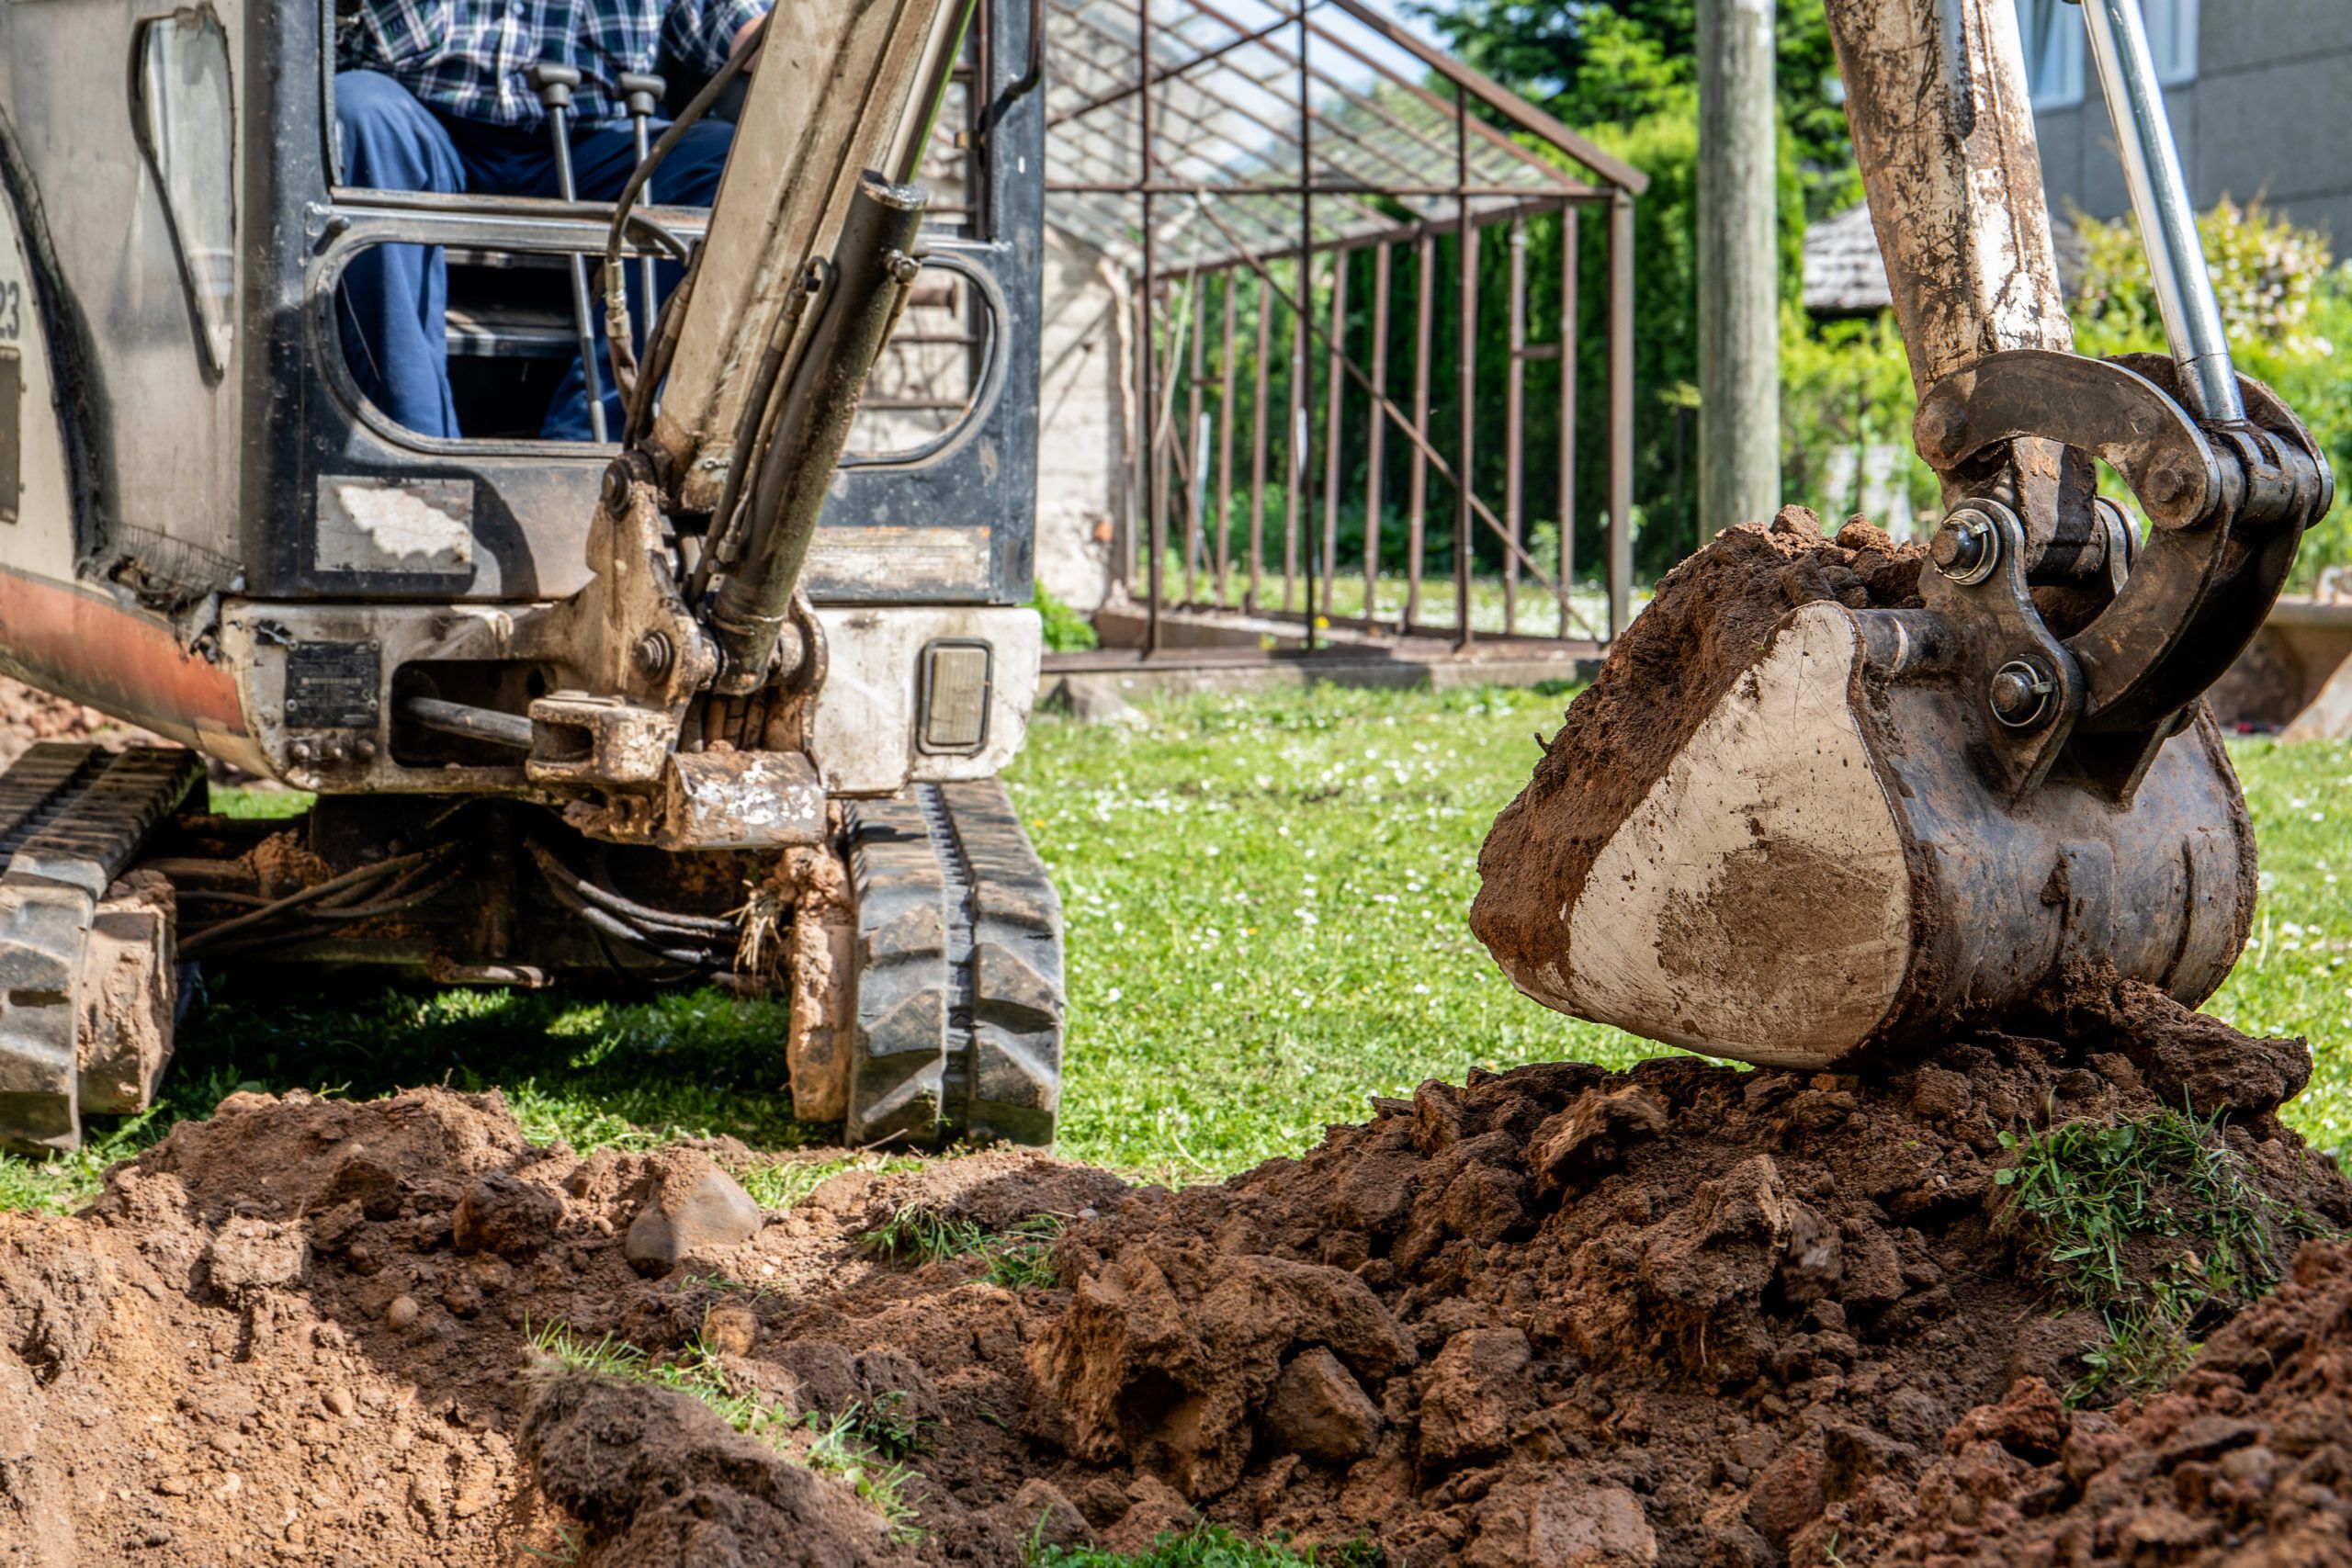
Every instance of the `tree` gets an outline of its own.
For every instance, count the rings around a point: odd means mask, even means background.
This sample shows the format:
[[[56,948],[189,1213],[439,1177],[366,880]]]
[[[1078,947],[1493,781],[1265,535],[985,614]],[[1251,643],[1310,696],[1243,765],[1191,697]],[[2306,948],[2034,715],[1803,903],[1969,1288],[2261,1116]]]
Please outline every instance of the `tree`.
[[[1629,129],[1638,122],[1687,106],[1695,86],[1696,0],[1461,0],[1453,5],[1419,3],[1414,9],[1463,60],[1537,102],[1572,127]],[[1777,93],[1781,121],[1792,143],[1805,216],[1817,220],[1849,207],[1862,193],[1850,146],[1822,0],[1778,0],[1776,32]]]

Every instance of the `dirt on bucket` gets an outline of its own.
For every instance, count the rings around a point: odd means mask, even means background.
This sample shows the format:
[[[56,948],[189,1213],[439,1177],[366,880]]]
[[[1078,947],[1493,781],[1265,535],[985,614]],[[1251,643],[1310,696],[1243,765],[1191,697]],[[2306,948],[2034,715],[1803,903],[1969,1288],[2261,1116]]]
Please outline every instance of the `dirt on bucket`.
[[[744,1213],[723,1170],[749,1157],[730,1145],[589,1156],[529,1145],[500,1100],[426,1089],[363,1104],[241,1094],[113,1173],[100,1200],[74,1218],[0,1217],[0,1563],[436,1562],[724,1563],[1027,1562],[1039,1541],[1094,1541],[1126,1551],[1200,1520],[1417,1565],[2080,1560],[2109,1541],[2210,1562],[2251,1532],[2310,1542],[2340,1527],[2352,1253],[2314,1243],[2277,1296],[2237,1315],[2167,1393],[2098,1412],[2061,1404],[2103,1325],[2055,1296],[2032,1228],[2002,1221],[2021,1135],[2055,1123],[2114,1128],[2188,1102],[2206,1135],[2296,1235],[2352,1224],[2352,1188],[2270,1114],[2302,1080],[2299,1045],[2245,1040],[2142,989],[2086,983],[2086,1000],[2042,1036],[1974,1037],[1892,1077],[1811,1077],[1665,1058],[1617,1074],[1570,1062],[1424,1086],[1296,1159],[1172,1192],[1022,1152],[832,1175],[790,1208]]]
[[[1924,546],[1894,544],[1883,530],[1858,517],[1827,537],[1811,509],[1790,505],[1770,525],[1746,524],[1725,530],[1661,579],[1652,601],[1613,645],[1592,685],[1573,703],[1524,791],[1501,812],[1478,857],[1482,881],[1470,917],[1473,931],[1511,973],[1534,969],[1555,956],[1560,910],[1575,906],[1596,857],[1741,676],[1751,671],[1792,608],[1829,600],[1857,610],[1918,608]]]

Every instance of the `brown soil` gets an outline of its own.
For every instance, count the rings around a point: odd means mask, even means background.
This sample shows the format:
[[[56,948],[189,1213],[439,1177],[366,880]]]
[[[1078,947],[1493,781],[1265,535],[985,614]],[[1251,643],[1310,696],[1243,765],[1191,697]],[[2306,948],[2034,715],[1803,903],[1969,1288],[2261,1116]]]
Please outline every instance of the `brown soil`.
[[[2050,1312],[2030,1251],[1996,1223],[1997,1130],[2053,1117],[2111,1119],[2202,1096],[2267,1189],[2337,1225],[2352,1223],[2352,1189],[2269,1114],[2303,1072],[2292,1042],[2246,1042],[2129,985],[2091,990],[2066,1038],[1983,1037],[1894,1077],[1807,1077],[1661,1059],[1620,1075],[1565,1063],[1440,1084],[1229,1182],[1170,1192],[1028,1154],[985,1153],[898,1175],[839,1175],[752,1235],[649,1277],[629,1265],[623,1241],[658,1183],[695,1178],[728,1148],[591,1156],[527,1145],[500,1101],[424,1089],[368,1105],[241,1095],[113,1174],[100,1201],[71,1220],[0,1215],[0,1563],[525,1563],[535,1547],[590,1564],[1020,1562],[1035,1530],[1132,1550],[1195,1517],[1326,1541],[1370,1540],[1411,1565],[1932,1561],[1998,1561],[2124,1536],[2148,1517],[2217,1561],[2229,1531],[2273,1530],[2279,1562],[2317,1562],[2351,1494],[2352,1251],[2314,1246],[2297,1263],[2297,1284],[2219,1334],[2180,1388],[2141,1409],[2065,1417],[2052,1401],[2096,1325]],[[923,1539],[899,1542],[842,1483],[794,1464],[805,1430],[776,1447],[737,1435],[687,1396],[559,1372],[530,1349],[530,1329],[555,1324],[666,1355],[703,1337],[735,1387],[791,1411],[841,1412],[897,1394],[929,1440],[912,1458]],[[912,1267],[868,1258],[856,1239],[906,1206],[1000,1233],[1037,1213],[1062,1219],[1052,1284],[1001,1289],[970,1258]]]
[[[1967,1563],[2222,1561],[2252,1564],[2332,1564],[2352,1561],[2352,1245],[2312,1243],[2296,1258],[2290,1281],[2222,1328],[2173,1388],[2136,1408],[2069,1414],[2040,1382],[2021,1382],[1999,1406],[1979,1410],[1945,1436],[1946,1456],[1922,1480],[1919,1515],[1884,1555],[1887,1562]]]
[[[113,740],[144,735],[96,710],[0,676],[0,769],[14,761],[37,740],[74,739],[101,736]]]
[[[1924,546],[1895,546],[1883,532],[1858,516],[1827,539],[1811,510],[1791,505],[1771,525],[1746,524],[1726,530],[1661,579],[1652,602],[1613,645],[1590,687],[1575,701],[1526,788],[1498,817],[1479,854],[1481,886],[1470,913],[1472,931],[1512,972],[1530,972],[1555,955],[1561,909],[1574,905],[1595,858],[1739,676],[1753,666],[1792,608],[1827,599],[1857,609],[1917,607]]]

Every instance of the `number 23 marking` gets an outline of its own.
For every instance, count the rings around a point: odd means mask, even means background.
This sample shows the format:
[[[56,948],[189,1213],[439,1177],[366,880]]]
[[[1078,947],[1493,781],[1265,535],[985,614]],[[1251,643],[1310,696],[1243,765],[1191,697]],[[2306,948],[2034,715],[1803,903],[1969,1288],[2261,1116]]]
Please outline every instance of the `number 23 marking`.
[[[21,284],[15,281],[0,280],[0,341],[16,341],[21,334]]]

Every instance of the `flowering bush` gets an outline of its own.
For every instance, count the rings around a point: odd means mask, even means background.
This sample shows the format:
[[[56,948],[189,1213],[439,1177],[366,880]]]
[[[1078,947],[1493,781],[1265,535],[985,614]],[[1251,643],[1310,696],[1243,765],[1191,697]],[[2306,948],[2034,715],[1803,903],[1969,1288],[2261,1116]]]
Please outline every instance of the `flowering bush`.
[[[2273,388],[2301,418],[2341,474],[2352,461],[2352,383],[2338,345],[2352,353],[2352,266],[2335,262],[2324,232],[2296,226],[2258,201],[2243,206],[2225,198],[2199,220],[2200,236],[2237,368]],[[2166,343],[2137,231],[2129,220],[2107,222],[2076,215],[2073,221],[2086,248],[2072,303],[2079,351],[2098,355],[2165,350]],[[2342,504],[2305,537],[2292,584],[2308,588],[2324,567],[2352,560],[2352,506]]]

